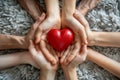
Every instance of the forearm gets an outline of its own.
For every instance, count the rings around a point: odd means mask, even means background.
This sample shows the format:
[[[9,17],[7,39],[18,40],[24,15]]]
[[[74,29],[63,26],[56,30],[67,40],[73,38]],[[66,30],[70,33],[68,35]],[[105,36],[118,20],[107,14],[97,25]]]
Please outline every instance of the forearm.
[[[18,36],[10,35],[0,34],[0,50],[5,49],[12,49],[19,48],[26,49],[27,47],[25,45],[25,41],[23,36]]]
[[[118,62],[111,59],[97,52],[90,49],[88,49],[88,52],[87,59],[93,62],[107,70],[115,75],[120,78],[120,63],[118,63]]]
[[[25,10],[31,15],[34,20],[35,20],[41,15],[43,11],[40,5],[39,6],[39,2],[36,0],[18,0],[18,1]]]
[[[41,70],[41,74],[40,72],[41,76],[40,74],[40,80],[55,80],[56,71],[51,71]]]
[[[90,41],[93,42],[90,44],[94,45],[99,46],[104,46],[109,47],[107,46],[112,47],[120,47],[120,32],[94,32],[92,33],[96,36],[94,36],[94,41]]]
[[[67,17],[68,16],[69,18],[69,15],[73,16],[73,14],[75,11],[76,0],[68,0],[70,1],[66,0],[61,0],[63,1],[62,5],[63,3],[62,12],[62,16]]]
[[[60,14],[59,5],[59,1],[57,0],[45,0],[46,5],[47,15],[48,17],[52,17],[51,16],[56,18],[60,18]]]
[[[27,53],[28,52],[21,52],[17,53],[13,53],[4,55],[0,55],[0,69],[4,69],[7,68],[18,65],[22,64],[26,64],[27,62],[28,59],[29,61],[29,57]]]
[[[72,69],[63,69],[63,70],[66,80],[78,80],[77,77],[77,75],[76,68]]]

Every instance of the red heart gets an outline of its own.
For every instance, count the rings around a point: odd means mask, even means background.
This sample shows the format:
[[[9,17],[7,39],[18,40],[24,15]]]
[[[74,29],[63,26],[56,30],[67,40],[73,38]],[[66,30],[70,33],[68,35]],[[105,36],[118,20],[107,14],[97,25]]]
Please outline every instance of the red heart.
[[[74,38],[74,35],[72,31],[68,28],[65,28],[61,30],[55,29],[51,29],[47,34],[47,39],[50,45],[54,48],[59,51],[62,51],[66,49],[72,42]]]

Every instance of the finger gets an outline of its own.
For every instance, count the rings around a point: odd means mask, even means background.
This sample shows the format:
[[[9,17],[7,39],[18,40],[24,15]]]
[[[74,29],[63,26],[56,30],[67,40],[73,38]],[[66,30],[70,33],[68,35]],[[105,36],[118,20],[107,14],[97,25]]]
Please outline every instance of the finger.
[[[87,54],[87,45],[83,45],[82,49],[81,50],[80,54],[84,62],[86,60]]]
[[[87,21],[83,15],[82,15],[77,9],[74,14],[74,17],[87,29],[89,29],[89,25]]]
[[[63,54],[64,56],[65,50],[61,52],[60,55],[62,58]]]
[[[45,14],[43,13],[41,16],[41,18],[40,16],[37,20],[32,26],[28,33],[29,35],[34,36],[34,34],[39,25],[40,25],[45,18]]]
[[[61,57],[61,53],[58,51],[56,51],[56,53],[59,59]]]
[[[31,39],[30,42],[29,50],[32,55],[38,54],[37,53],[37,52],[33,43]]]
[[[57,63],[59,60],[57,54],[53,48],[51,46],[51,51],[56,60]]]
[[[67,60],[66,65],[70,63],[75,57],[79,52],[80,50],[80,46],[79,42],[76,42],[72,51],[71,50],[71,54],[68,56]]]
[[[63,62],[64,65],[66,65],[67,61],[69,55],[71,55],[71,53],[73,50],[74,46],[72,45],[69,51],[69,52],[65,58]]]
[[[87,40],[87,36],[85,31],[83,25],[80,24],[81,30],[80,28],[79,34],[80,36],[79,37],[81,40],[82,44],[87,44],[88,43]]]
[[[40,26],[39,24],[39,28],[36,29],[38,29],[35,34],[36,35],[35,38],[35,42],[37,45],[40,41],[40,38],[42,34],[42,29],[41,31]],[[42,23],[45,18],[45,13],[42,13],[41,18],[40,16],[39,20],[42,19]]]
[[[35,44],[41,43],[40,42],[40,38],[42,34],[42,31],[39,29],[38,29],[35,36]]]
[[[51,62],[52,64],[56,64],[56,61],[52,54],[49,52],[46,46],[46,43],[42,40],[41,39],[40,46],[40,47],[43,53],[47,60]]]
[[[51,53],[54,57],[56,60],[56,62],[58,62],[58,58],[57,54],[53,48],[47,43],[47,47],[50,52],[51,50]]]
[[[60,60],[61,65],[64,61],[66,57],[69,53],[71,48],[71,46],[69,46],[64,52]]]

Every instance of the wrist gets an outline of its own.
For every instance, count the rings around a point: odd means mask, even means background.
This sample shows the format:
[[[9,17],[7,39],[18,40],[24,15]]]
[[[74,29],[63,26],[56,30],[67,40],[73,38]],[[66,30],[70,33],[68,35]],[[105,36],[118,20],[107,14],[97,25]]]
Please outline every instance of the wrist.
[[[91,33],[95,35],[89,36],[92,37],[88,39],[88,44],[89,46],[93,46],[97,44],[99,41],[98,37],[99,39],[99,32],[93,32]]]
[[[60,14],[56,14],[54,11],[53,13],[47,14],[47,19],[49,19],[49,21],[60,22],[61,21]]]
[[[40,74],[40,80],[54,80],[55,79],[56,71],[54,70],[41,70],[41,74],[40,72],[41,76]]]
[[[60,26],[61,21],[60,17],[51,16],[47,17],[46,21],[47,20],[49,23],[56,23],[54,24]]]
[[[26,49],[26,46],[25,46],[25,39],[24,39],[24,36],[11,36],[11,35],[8,35],[11,42],[11,46],[13,44],[14,47],[16,47],[16,48],[22,48],[22,49]],[[14,44],[13,44],[14,43]]]
[[[21,64],[31,64],[31,58],[30,54],[26,51],[27,52],[21,52],[21,54],[20,58]]]
[[[59,2],[58,0],[45,0],[46,4],[47,16],[50,17],[48,16],[56,17],[56,18],[60,17]]]
[[[18,42],[18,43],[20,46],[20,48],[25,49],[29,48],[28,47],[28,42],[26,42],[25,36],[20,36]]]
[[[77,75],[76,68],[71,68],[73,69],[63,69],[64,74],[66,78],[66,80],[77,80]]]
[[[75,6],[76,0],[70,0],[68,3],[68,0],[63,0],[62,15],[64,16],[68,16],[66,15],[73,16],[73,14],[75,11]]]

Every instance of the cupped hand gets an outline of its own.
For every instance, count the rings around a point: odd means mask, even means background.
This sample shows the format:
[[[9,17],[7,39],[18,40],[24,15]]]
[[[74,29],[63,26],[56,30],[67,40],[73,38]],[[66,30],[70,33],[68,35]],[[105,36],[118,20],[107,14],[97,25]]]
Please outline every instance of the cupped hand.
[[[60,24],[60,19],[50,16],[48,16],[46,15],[47,16],[44,20],[39,26],[37,29],[35,36],[35,41],[36,45],[38,43],[40,43],[41,36],[45,33],[47,33],[50,29],[57,28],[55,29],[60,29],[61,23]],[[45,14],[43,15],[45,16]]]
[[[24,38],[25,43],[24,43],[27,49],[29,46],[29,40],[34,40],[35,36],[35,33],[38,27],[42,22],[45,18],[45,14],[43,13],[35,22],[31,27],[29,31],[25,37]]]
[[[94,38],[95,37],[93,32],[90,30],[89,23],[88,22],[82,14],[81,12],[80,14],[80,12],[76,10],[75,14],[74,12],[74,17],[84,26],[86,34],[87,34],[87,37],[88,45],[93,45],[91,44],[95,41]]]
[[[53,55],[56,59],[56,64],[54,65],[52,64],[48,61],[47,60],[41,51],[38,45],[34,45],[32,41],[30,41],[30,44],[29,49],[30,53],[32,56],[33,60],[37,63],[41,70],[52,70],[56,71],[58,68],[59,63],[58,58],[56,55],[57,54],[52,53],[52,57]]]
[[[73,43],[65,50],[61,52],[61,57],[60,55],[61,59],[60,57],[60,63],[63,64],[69,64],[72,60],[80,51],[81,45],[80,46],[81,43],[78,35],[75,35],[75,38]]]
[[[65,61],[63,64],[61,64],[63,70],[68,70],[76,68],[79,64],[83,63],[86,59],[87,53],[87,49],[85,48],[84,49],[82,52],[77,53],[77,54],[73,60],[68,64],[67,65]],[[71,45],[66,51],[65,53],[70,51],[72,47]],[[85,47],[86,47],[87,46],[83,46]]]
[[[87,44],[87,38],[84,27],[76,18],[73,17],[75,16],[69,16],[64,18],[63,16],[62,21],[62,28],[67,27],[68,27],[74,31],[75,39],[72,45],[73,45],[73,49],[69,52],[71,53],[64,53],[64,57],[65,55],[67,59],[66,58],[67,62],[67,63],[71,62],[77,54],[78,53],[81,51],[84,51],[84,48],[87,48],[85,47]],[[61,60],[61,64],[63,61],[65,60]],[[62,59],[65,57],[61,58]]]

